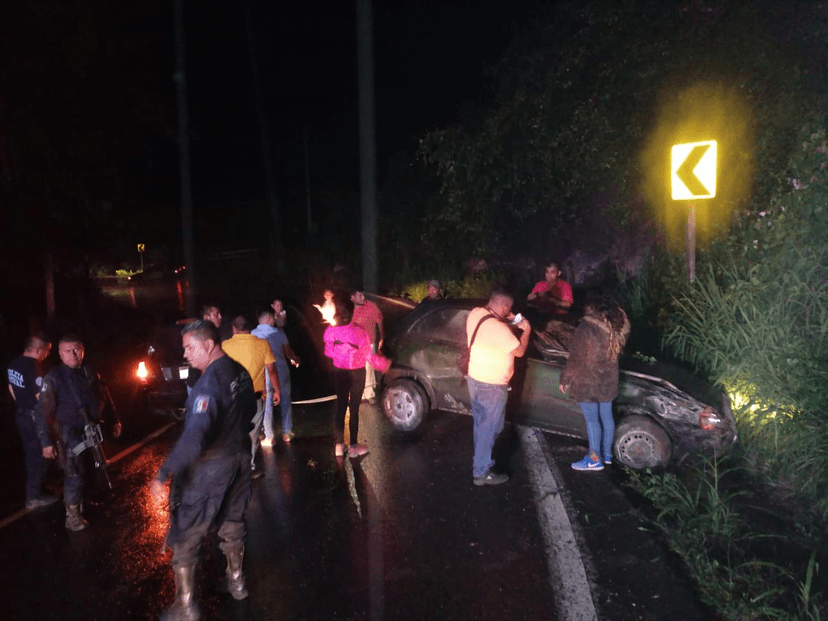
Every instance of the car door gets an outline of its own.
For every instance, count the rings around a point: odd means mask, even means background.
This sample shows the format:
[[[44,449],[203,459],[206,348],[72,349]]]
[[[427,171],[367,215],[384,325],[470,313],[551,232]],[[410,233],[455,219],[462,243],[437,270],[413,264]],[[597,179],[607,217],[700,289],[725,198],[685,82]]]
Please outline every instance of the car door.
[[[573,437],[586,438],[586,425],[579,404],[562,393],[559,388],[560,377],[565,359],[540,360],[534,357],[528,357],[525,367],[525,373],[518,380],[521,399],[513,419],[516,423],[538,427]]]
[[[437,308],[426,314],[409,329],[409,346],[405,348],[410,352],[409,363],[411,367],[417,369],[426,376],[433,392],[433,408],[455,411],[468,411],[470,407],[470,399],[465,378],[458,368],[457,363],[465,337],[465,327],[470,310],[456,307]]]

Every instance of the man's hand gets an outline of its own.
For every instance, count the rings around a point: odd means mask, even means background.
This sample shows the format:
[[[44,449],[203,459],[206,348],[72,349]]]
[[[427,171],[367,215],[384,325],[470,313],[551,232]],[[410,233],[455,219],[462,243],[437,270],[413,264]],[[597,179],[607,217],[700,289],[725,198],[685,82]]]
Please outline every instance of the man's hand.
[[[122,432],[122,426],[120,422],[118,422],[113,425],[112,432],[112,436],[116,439],[120,437]]]
[[[567,391],[565,386],[563,384],[559,384],[559,391],[565,395]]]
[[[150,485],[150,494],[153,501],[157,504],[162,505],[166,504],[168,498],[166,485],[157,479],[153,479]]]
[[[55,451],[54,446],[47,446],[49,447],[44,447],[42,450],[42,454],[44,458],[49,459],[54,459],[55,457]]]
[[[275,406],[280,404],[281,398],[280,392],[278,388],[274,389],[273,398],[273,405]]]
[[[517,324],[518,328],[525,332],[526,331],[531,331],[531,325],[528,319],[524,318]]]

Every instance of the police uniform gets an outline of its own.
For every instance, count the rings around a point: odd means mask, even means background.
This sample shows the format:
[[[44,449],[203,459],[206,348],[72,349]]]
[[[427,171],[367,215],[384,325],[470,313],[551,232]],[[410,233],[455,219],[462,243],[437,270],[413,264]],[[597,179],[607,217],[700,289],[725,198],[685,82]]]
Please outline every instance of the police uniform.
[[[214,521],[219,525],[220,547],[228,560],[227,575],[231,593],[237,600],[246,597],[241,569],[246,533],[245,515],[251,492],[250,452],[251,444],[249,433],[256,410],[256,400],[250,376],[242,366],[226,355],[210,363],[193,388],[185,405],[185,425],[180,437],[159,472],[158,480],[164,482],[171,477],[170,502],[171,508],[169,542],[173,551],[173,568],[178,582],[191,585],[201,541]]]
[[[67,529],[74,512],[79,512],[79,507],[83,499],[83,490],[86,467],[83,451],[75,455],[75,449],[84,442],[84,432],[85,420],[81,410],[85,410],[91,421],[95,424],[101,420],[101,410],[99,397],[96,388],[98,376],[88,365],[83,364],[75,370],[61,363],[57,368],[49,372],[44,378],[39,405],[54,437],[58,440],[60,462],[64,469],[64,503],[67,507]]]
[[[34,357],[21,355],[10,363],[7,370],[8,381],[14,393],[16,409],[16,422],[24,448],[26,471],[26,496],[27,506],[33,503],[42,503],[41,485],[46,468],[46,461],[43,455],[43,449],[51,445],[42,416],[35,416],[38,395],[41,389],[44,372],[42,363]]]

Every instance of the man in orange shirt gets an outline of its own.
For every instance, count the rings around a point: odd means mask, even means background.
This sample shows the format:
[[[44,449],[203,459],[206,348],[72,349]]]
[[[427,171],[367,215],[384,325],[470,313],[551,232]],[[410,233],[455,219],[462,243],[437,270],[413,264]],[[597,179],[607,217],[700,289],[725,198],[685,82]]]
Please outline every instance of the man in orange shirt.
[[[256,413],[253,419],[253,428],[250,434],[252,446],[251,467],[255,471],[255,458],[259,445],[259,436],[264,418],[266,390],[265,372],[269,375],[273,389],[273,406],[278,405],[280,401],[279,381],[275,363],[275,359],[270,344],[265,340],[252,335],[253,324],[243,315],[239,315],[231,323],[234,337],[222,342],[221,346],[224,352],[248,371],[253,383],[253,389],[257,396],[257,406]]]
[[[527,319],[522,319],[515,325],[523,332],[518,340],[507,321],[515,319],[511,309],[514,300],[511,294],[502,289],[494,289],[486,306],[472,309],[466,323],[467,343],[471,343],[467,381],[471,400],[474,431],[473,483],[478,486],[503,484],[509,479],[508,475],[491,471],[493,466],[492,451],[496,437],[503,430],[509,382],[514,372],[514,358],[524,356],[532,329]]]
[[[384,340],[384,330],[382,313],[374,302],[366,300],[364,292],[360,289],[356,288],[352,290],[351,296],[354,306],[352,322],[362,327],[370,337],[372,353],[377,353],[382,347]],[[366,383],[362,398],[372,404],[376,402],[376,378],[374,370],[370,365],[366,363]]]

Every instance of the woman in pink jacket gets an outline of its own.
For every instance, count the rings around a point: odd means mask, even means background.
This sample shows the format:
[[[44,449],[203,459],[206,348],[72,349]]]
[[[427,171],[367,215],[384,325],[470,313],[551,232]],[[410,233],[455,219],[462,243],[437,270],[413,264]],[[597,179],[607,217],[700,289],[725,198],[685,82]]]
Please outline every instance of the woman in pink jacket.
[[[335,453],[336,457],[343,456],[347,447],[349,457],[353,458],[365,455],[368,451],[367,445],[357,442],[360,403],[366,380],[366,363],[372,354],[370,338],[364,329],[351,321],[353,313],[353,303],[349,300],[336,303],[335,325],[328,327],[324,333],[325,355],[331,358],[335,367],[335,383],[337,398],[337,406],[334,423]],[[347,409],[350,409],[349,429],[351,444],[348,448],[344,443],[344,422]]]

